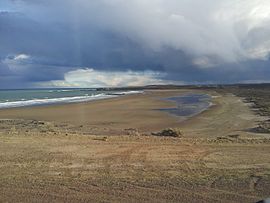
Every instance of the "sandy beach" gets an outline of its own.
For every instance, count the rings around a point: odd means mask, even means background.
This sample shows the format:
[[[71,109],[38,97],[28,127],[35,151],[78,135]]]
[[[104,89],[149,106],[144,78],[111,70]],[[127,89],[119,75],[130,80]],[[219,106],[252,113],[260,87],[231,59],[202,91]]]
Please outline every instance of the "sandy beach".
[[[79,129],[80,132],[84,132],[90,134],[112,135],[113,134],[118,135],[123,133],[123,130],[131,128],[137,129],[143,133],[148,133],[156,130],[160,130],[169,127],[177,126],[182,119],[175,116],[169,116],[168,113],[157,110],[163,108],[175,107],[176,103],[163,100],[162,99],[172,96],[179,96],[188,92],[185,90],[171,91],[147,91],[143,94],[130,95],[109,99],[100,100],[82,103],[57,105],[31,107],[4,109],[0,110],[0,118],[9,119],[19,119],[45,121],[50,121],[61,125],[65,124],[75,129]]]
[[[270,140],[268,136],[249,131],[265,118],[256,115],[242,99],[233,95],[207,90],[160,90],[158,91],[147,91],[143,94],[133,95],[85,103],[6,109],[0,110],[0,197],[3,202],[123,202],[131,201],[136,202],[255,202],[270,196]],[[163,108],[175,107],[175,103],[163,100],[164,98],[183,95],[190,92],[204,93],[213,96],[212,101],[213,105],[209,109],[194,117],[185,119],[157,110]],[[166,128],[176,128],[181,130],[182,134],[180,138],[154,136],[150,134]]]

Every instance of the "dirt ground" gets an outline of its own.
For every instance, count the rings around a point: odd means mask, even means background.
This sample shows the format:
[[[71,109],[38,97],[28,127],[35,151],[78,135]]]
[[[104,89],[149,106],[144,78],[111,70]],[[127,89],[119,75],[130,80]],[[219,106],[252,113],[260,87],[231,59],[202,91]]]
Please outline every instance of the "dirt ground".
[[[152,92],[146,95],[134,96],[87,104],[87,106],[96,105],[103,105],[103,109],[112,108],[114,112],[124,103],[129,106],[120,111],[120,116],[114,118],[120,125],[108,126],[109,131],[100,131],[107,123],[96,123],[95,126],[99,133],[104,133],[104,135],[96,135],[91,131],[87,131],[89,125],[94,123],[91,119],[84,123],[81,132],[79,124],[70,120],[53,120],[47,115],[38,112],[47,110],[49,112],[63,107],[42,107],[0,111],[0,177],[0,202],[7,202],[174,202],[255,202],[270,196],[270,138],[268,134],[253,134],[249,129],[265,118],[255,115],[241,99],[230,94],[219,94],[215,92],[207,92],[213,95],[213,105],[210,109],[191,119],[180,122],[179,118],[155,111],[156,107],[173,106],[156,98],[181,93],[177,92]],[[153,130],[159,130],[159,127],[177,127],[183,131],[183,137],[179,138],[149,136],[148,131]],[[120,134],[111,136],[108,132],[113,129],[117,132],[126,132],[118,129],[130,127],[137,128],[140,134],[133,135]],[[134,119],[124,121],[119,119],[126,114]],[[104,121],[111,122],[111,117],[104,113]],[[102,115],[100,110],[98,118],[102,122]],[[68,106],[74,108],[85,103]],[[87,107],[90,116],[92,107]],[[149,118],[159,116],[157,120]],[[148,120],[151,125],[147,129]],[[144,118],[143,112],[147,112]],[[57,115],[61,113],[59,109]],[[61,114],[66,115],[66,111]]]

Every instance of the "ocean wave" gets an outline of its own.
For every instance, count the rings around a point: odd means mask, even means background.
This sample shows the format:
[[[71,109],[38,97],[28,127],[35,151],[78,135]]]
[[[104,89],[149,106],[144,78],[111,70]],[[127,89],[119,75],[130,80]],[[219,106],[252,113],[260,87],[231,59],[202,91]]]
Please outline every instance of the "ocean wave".
[[[25,100],[23,97],[21,100],[15,101],[10,101],[6,100],[6,102],[0,102],[0,109],[6,108],[23,107],[31,106],[46,105],[54,104],[69,103],[85,102],[89,101],[96,100],[111,98],[117,97],[121,95],[123,95],[141,93],[141,91],[130,91],[126,92],[119,92],[119,94],[102,93],[98,94],[92,94],[91,96],[87,95],[81,96],[65,97],[57,98],[50,98],[46,97],[41,99],[34,98],[29,100]]]
[[[48,92],[52,93],[59,92],[68,92],[79,91],[77,90],[49,90]]]
[[[4,108],[23,107],[28,106],[45,105],[54,104],[65,103],[69,103],[84,102],[88,101],[102,99],[115,97],[113,95],[97,94],[99,95],[89,96],[83,96],[67,97],[59,98],[41,99],[36,99],[16,101],[10,102],[0,103],[0,108]]]
[[[84,91],[82,92],[87,91],[96,91],[96,89],[55,89],[53,90],[47,90],[48,92],[53,93],[68,92],[81,92]]]

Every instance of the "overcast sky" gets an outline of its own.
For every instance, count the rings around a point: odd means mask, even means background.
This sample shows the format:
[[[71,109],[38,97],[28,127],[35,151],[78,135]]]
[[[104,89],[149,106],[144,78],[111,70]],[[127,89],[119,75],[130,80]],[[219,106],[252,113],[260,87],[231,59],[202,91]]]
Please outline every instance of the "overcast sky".
[[[135,86],[133,85],[164,84],[169,83],[182,84],[270,82],[270,0],[76,0],[0,0],[0,88],[62,87]]]

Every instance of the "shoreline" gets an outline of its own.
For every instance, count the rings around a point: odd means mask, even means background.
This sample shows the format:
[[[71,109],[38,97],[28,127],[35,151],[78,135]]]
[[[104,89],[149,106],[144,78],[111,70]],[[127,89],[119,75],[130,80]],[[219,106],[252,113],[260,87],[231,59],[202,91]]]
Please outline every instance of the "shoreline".
[[[269,154],[270,139],[247,130],[257,124],[259,117],[244,103],[238,97],[213,91],[198,91],[182,90],[180,91],[151,91],[143,95],[130,95],[102,101],[97,101],[81,104],[68,104],[63,106],[35,107],[25,109],[0,111],[0,118],[10,115],[11,120],[0,120],[0,151],[2,155],[0,164],[1,200],[9,202],[55,202],[124,202],[128,201],[141,202],[230,202],[236,200],[240,202],[255,202],[269,195],[270,173]],[[181,122],[168,113],[156,111],[153,107],[171,108],[177,106],[172,102],[163,101],[159,98],[166,98],[172,95],[182,95],[188,92],[202,92],[217,96],[212,99],[216,105],[212,106],[198,115]],[[144,132],[151,132],[168,126],[180,129],[181,137],[144,136]],[[33,118],[37,120],[12,120],[20,115],[22,119]],[[85,124],[80,123],[85,120]]]
[[[216,136],[216,130],[209,127],[215,125],[220,125],[225,120],[229,120],[224,123],[231,123],[226,127],[231,129],[244,127],[248,126],[253,127],[256,125],[256,121],[260,120],[259,116],[254,114],[250,108],[246,106],[243,102],[239,103],[236,97],[221,94],[214,91],[204,90],[195,91],[182,89],[183,90],[156,90],[146,91],[142,94],[135,94],[122,96],[113,98],[76,103],[56,104],[52,105],[24,107],[7,109],[0,109],[0,119],[18,119],[28,121],[42,121],[49,122],[57,126],[64,126],[65,131],[69,131],[91,135],[125,135],[130,134],[130,131],[142,134],[150,135],[154,132],[158,132],[167,128],[177,128],[182,130],[184,135],[193,137],[196,136]],[[158,109],[168,109],[177,107],[177,102],[167,100],[164,98],[182,96],[191,92],[197,94],[208,94],[211,98],[209,106],[205,109],[192,116],[180,116]],[[242,111],[251,115],[249,120],[244,119],[236,120],[238,108]],[[223,112],[225,107],[228,112],[223,118],[219,118],[219,112]],[[208,120],[212,117],[217,116],[216,120]],[[224,130],[223,134],[226,135],[229,130]],[[233,127],[237,122],[240,127]],[[205,130],[200,129],[205,127]]]
[[[141,94],[131,94],[112,98],[76,103],[54,104],[53,105],[39,106],[23,107],[7,109],[0,109],[0,119],[18,119],[29,120],[46,121],[58,124],[66,124],[77,131],[86,132],[90,134],[105,135],[111,134],[115,135],[120,134],[126,134],[125,129],[133,129],[142,133],[149,133],[171,127],[174,128],[178,127],[182,121],[198,116],[202,112],[190,117],[184,117],[176,116],[165,111],[164,112],[156,109],[176,108],[177,103],[163,99],[173,96],[182,96],[192,91],[188,90],[156,90],[154,91],[146,91]],[[201,90],[197,92],[204,93]]]
[[[170,107],[175,105],[170,102],[161,101],[158,96],[163,96],[164,92],[158,92],[152,91],[145,94],[126,95],[108,99],[97,100],[79,103],[59,104],[40,106],[25,107],[6,109],[0,109],[0,118],[33,120],[43,121],[47,121],[59,124],[64,123],[70,125],[78,131],[89,132],[89,134],[106,134],[110,133],[115,134],[122,134],[124,129],[135,128],[133,129],[138,129],[143,132],[149,132],[167,127],[167,126],[176,125],[179,120],[170,116],[165,113],[153,110],[162,107]],[[175,94],[175,91],[170,92],[166,91],[165,96],[168,95]],[[84,130],[78,127],[83,125]],[[143,119],[148,120],[145,123]],[[176,93],[183,93],[181,91]]]
[[[8,99],[4,102],[0,102],[0,110],[3,109],[22,108],[27,107],[31,107],[48,106],[55,105],[72,104],[88,102],[99,100],[115,98],[128,95],[141,94],[145,91],[137,91],[131,90],[129,91],[104,91],[96,92],[96,94],[92,93],[91,96],[89,94],[79,95],[80,94],[74,95],[62,95],[62,97],[55,97],[56,95],[53,97],[49,97],[49,95],[44,95],[42,96],[44,97],[27,99],[23,98],[19,100],[18,99],[13,101]],[[71,92],[67,90],[47,90],[50,92],[67,92],[65,91]],[[31,90],[21,90],[24,91],[33,91]],[[80,89],[76,90],[79,91]]]

